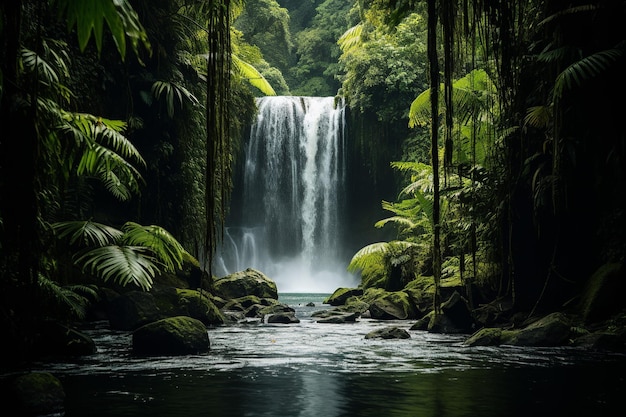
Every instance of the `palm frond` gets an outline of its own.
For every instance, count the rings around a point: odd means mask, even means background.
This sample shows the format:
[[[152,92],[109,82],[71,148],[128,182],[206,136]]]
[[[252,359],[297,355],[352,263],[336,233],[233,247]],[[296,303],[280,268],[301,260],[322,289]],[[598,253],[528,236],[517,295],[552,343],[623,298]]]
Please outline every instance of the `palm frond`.
[[[86,315],[89,302],[87,298],[79,293],[79,292],[84,290],[83,286],[79,288],[69,287],[64,287],[59,285],[55,282],[45,277],[40,275],[38,280],[38,284],[41,292],[45,296],[47,301],[52,303],[59,307],[60,309],[69,311],[69,313],[79,319],[84,319]],[[95,291],[91,290],[94,294],[95,294]]]
[[[155,276],[159,271],[157,261],[145,247],[137,246],[128,246],[110,245],[93,249],[85,253],[76,260],[77,264],[82,265],[83,271],[89,271],[97,276],[105,282],[110,281],[124,286],[133,284],[145,290],[150,290]]]
[[[363,29],[363,24],[359,23],[345,31],[340,37],[337,42],[342,52],[347,52],[361,43],[361,37]]]
[[[624,48],[614,48],[598,52],[586,57],[572,64],[559,74],[555,82],[554,91],[555,97],[560,98],[565,90],[570,90],[574,87],[583,85],[588,80],[597,77],[611,67],[611,65],[624,56]]]
[[[239,74],[249,82],[253,86],[257,88],[266,95],[275,97],[276,93],[271,85],[259,71],[252,65],[244,61],[233,53],[231,56],[234,67],[238,70]]]
[[[183,247],[168,231],[157,225],[144,226],[133,222],[126,222],[122,228],[124,235],[123,240],[126,245],[133,245],[142,246],[152,251],[157,259],[164,265],[166,270],[170,271],[174,271],[181,268],[185,258],[192,257]]]
[[[407,248],[420,246],[418,244],[406,241],[392,241],[390,242],[379,242],[373,243],[362,248],[352,257],[347,269],[351,272],[357,272],[366,269],[372,265],[377,264],[384,263],[387,256],[395,252],[406,250]]]
[[[183,97],[192,104],[195,105],[199,104],[199,100],[190,92],[184,87],[173,82],[163,81],[155,81],[152,86],[151,90],[153,95],[159,100],[164,100],[166,104],[167,113],[170,118],[174,118],[175,104],[181,107],[184,105]]]
[[[110,226],[94,222],[88,220],[86,221],[71,221],[57,222],[52,224],[52,228],[59,239],[64,239],[69,238],[70,245],[93,246],[100,247],[116,243],[122,237],[123,232]]]
[[[527,125],[538,128],[544,128],[548,127],[550,122],[552,119],[552,110],[551,106],[533,106],[528,109],[526,115],[524,118],[524,123]]]

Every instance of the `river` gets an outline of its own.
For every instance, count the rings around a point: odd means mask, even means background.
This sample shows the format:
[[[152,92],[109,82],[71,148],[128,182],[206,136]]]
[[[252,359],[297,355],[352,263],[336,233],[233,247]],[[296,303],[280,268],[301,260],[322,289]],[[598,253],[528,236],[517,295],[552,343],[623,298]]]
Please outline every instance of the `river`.
[[[301,323],[289,325],[256,323],[222,326],[208,329],[212,349],[207,354],[176,357],[135,357],[130,353],[131,339],[129,332],[111,331],[106,322],[97,322],[84,331],[96,340],[97,354],[76,359],[35,363],[32,370],[50,371],[63,382],[66,394],[66,417],[123,417],[266,416],[271,417],[406,416],[416,417],[603,416],[620,415],[626,390],[626,355],[592,352],[569,348],[469,347],[462,345],[465,336],[432,334],[424,331],[410,331],[411,338],[394,340],[364,339],[365,334],[377,328],[393,325],[408,329],[413,322],[360,319],[357,323],[337,324],[318,324],[311,316],[311,312],[330,307],[321,303],[326,294],[280,294],[280,300],[293,306]]]

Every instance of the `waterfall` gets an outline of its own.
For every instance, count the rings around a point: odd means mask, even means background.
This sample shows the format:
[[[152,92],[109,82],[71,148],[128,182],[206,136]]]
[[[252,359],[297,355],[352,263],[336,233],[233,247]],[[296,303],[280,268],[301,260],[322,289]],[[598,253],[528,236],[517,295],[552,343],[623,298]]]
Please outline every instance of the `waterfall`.
[[[356,286],[356,278],[346,271],[347,262],[343,247],[343,232],[346,169],[344,144],[345,110],[343,101],[330,97],[271,96],[257,99],[258,112],[257,121],[251,126],[249,138],[244,143],[244,160],[240,180],[236,182],[234,191],[237,207],[231,207],[233,214],[226,226],[224,240],[213,269],[216,275],[224,275],[250,267],[260,270],[276,281],[279,292],[331,292],[339,286]]]

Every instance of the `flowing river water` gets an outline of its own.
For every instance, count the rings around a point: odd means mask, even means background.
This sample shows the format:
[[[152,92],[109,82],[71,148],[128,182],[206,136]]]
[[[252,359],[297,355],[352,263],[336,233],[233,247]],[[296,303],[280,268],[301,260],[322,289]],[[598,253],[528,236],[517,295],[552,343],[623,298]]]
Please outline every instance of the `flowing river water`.
[[[272,417],[405,416],[409,417],[602,416],[623,415],[623,400],[626,393],[626,355],[586,351],[568,348],[468,347],[462,343],[466,336],[434,334],[410,330],[411,338],[398,340],[364,339],[367,333],[380,327],[393,326],[409,329],[413,322],[361,319],[355,323],[337,324],[318,324],[310,314],[330,306],[320,303],[327,294],[281,294],[279,300],[295,307],[300,323],[288,325],[254,323],[221,326],[207,329],[212,347],[207,354],[170,357],[136,357],[131,354],[132,335],[128,332],[111,331],[106,322],[98,322],[85,331],[96,340],[98,353],[77,359],[47,361],[34,364],[32,370],[50,371],[62,381],[66,394],[65,417],[124,417],[265,416]]]

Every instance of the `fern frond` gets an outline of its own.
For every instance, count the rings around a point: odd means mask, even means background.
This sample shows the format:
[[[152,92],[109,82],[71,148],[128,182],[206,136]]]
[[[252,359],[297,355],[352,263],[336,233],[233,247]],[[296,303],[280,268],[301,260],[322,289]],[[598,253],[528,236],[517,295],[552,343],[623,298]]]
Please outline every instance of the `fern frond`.
[[[241,76],[247,80],[252,85],[257,88],[267,96],[275,96],[276,92],[271,85],[259,71],[252,65],[244,61],[234,54],[231,55],[234,67],[237,69]]]
[[[166,230],[159,226],[153,225],[145,226],[132,222],[126,222],[122,228],[124,233],[123,242],[128,245],[138,246],[142,246],[152,251],[157,259],[164,265],[167,271],[174,271],[181,268],[185,257],[190,256],[179,242]]]
[[[538,128],[544,128],[548,127],[550,122],[552,118],[552,111],[551,106],[547,106],[533,106],[528,109],[525,117],[524,118],[524,123],[527,125]]]
[[[69,238],[70,245],[93,246],[101,247],[118,242],[122,236],[123,232],[110,226],[94,222],[88,220],[86,221],[71,221],[57,222],[52,224],[52,229],[56,234],[59,239],[64,239]]]
[[[150,290],[155,276],[159,271],[155,258],[151,256],[145,247],[135,246],[125,246],[111,245],[94,249],[85,253],[76,260],[77,264],[82,265],[83,271],[89,271],[97,276],[105,282],[112,281],[123,286],[133,284],[145,290]]]
[[[559,74],[555,82],[554,91],[555,97],[560,98],[565,90],[570,90],[577,86],[581,86],[588,80],[596,77],[611,67],[611,65],[624,56],[624,50],[619,48],[615,48],[596,53],[586,57],[572,64]]]
[[[340,37],[337,42],[342,52],[347,52],[361,43],[361,37],[363,29],[363,24],[359,23],[345,31]]]

